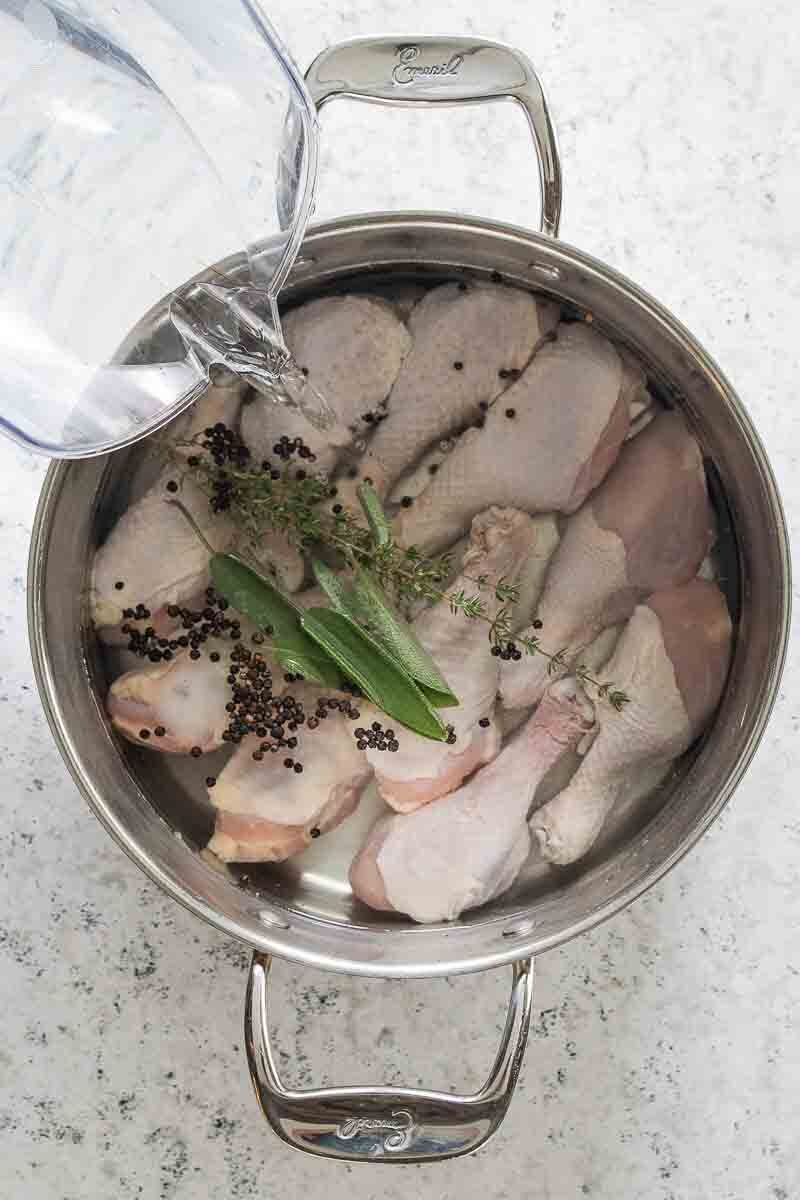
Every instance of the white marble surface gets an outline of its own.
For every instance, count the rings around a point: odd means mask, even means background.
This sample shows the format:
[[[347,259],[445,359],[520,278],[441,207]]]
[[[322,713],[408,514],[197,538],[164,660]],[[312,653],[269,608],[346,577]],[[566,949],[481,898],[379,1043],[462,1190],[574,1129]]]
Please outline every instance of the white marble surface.
[[[0,445],[0,963],[0,1132],[0,1195],[35,1200],[232,1197],[536,1197],[542,1200],[796,1200],[800,1193],[800,839],[797,798],[800,660],[793,649],[777,711],[755,762],[728,810],[695,852],[649,895],[607,925],[540,960],[535,1026],[517,1097],[497,1140],[472,1159],[430,1168],[349,1167],[306,1159],[282,1148],[259,1122],[243,1062],[240,1026],[247,955],[158,894],[111,843],[81,802],[51,742],[35,692],[25,636],[25,555],[43,463]],[[267,7],[302,65],[336,39],[373,32],[470,32],[513,42],[529,52],[547,84],[561,140],[566,188],[564,235],[632,276],[676,311],[723,364],[754,415],[777,472],[794,533],[800,517],[800,418],[797,414],[800,209],[798,193],[800,16],[789,0],[660,3],[479,0],[275,0]],[[505,973],[424,984],[366,983],[283,966],[277,969],[282,1041],[301,1080],[403,1080],[445,1086],[474,1081],[493,1055],[507,982]],[[511,110],[410,115],[341,104],[326,112],[319,217],[363,208],[426,206],[473,211],[530,224],[536,220],[535,175],[522,131]]]

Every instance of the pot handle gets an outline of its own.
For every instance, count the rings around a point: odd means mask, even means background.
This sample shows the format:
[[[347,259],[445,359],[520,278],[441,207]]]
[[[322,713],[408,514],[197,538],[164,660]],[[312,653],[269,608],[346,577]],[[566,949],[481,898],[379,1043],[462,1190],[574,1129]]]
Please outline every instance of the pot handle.
[[[251,1076],[262,1111],[275,1133],[292,1147],[320,1156],[343,1160],[403,1163],[441,1160],[470,1153],[487,1141],[501,1124],[513,1095],[524,1052],[530,1020],[533,991],[533,960],[515,961],[508,1015],[496,1059],[486,1083],[473,1095],[456,1095],[420,1089],[383,1086],[368,1087],[352,1086],[299,1090],[286,1089],[281,1083],[269,1035],[268,982],[271,958],[256,951],[251,964],[245,1011],[245,1039]]]
[[[562,181],[557,139],[542,86],[530,60],[516,49],[483,39],[421,37],[403,40],[395,38],[363,38],[342,43],[320,53],[306,73],[306,83],[318,110],[330,99],[339,96],[385,104],[435,106],[511,99],[523,106],[536,147],[542,195],[541,233],[557,237],[562,203]]]

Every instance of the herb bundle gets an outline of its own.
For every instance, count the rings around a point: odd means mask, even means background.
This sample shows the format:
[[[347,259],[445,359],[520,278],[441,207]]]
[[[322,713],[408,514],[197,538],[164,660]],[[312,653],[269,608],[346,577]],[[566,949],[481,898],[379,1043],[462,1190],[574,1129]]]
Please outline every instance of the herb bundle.
[[[521,659],[523,655],[540,655],[548,660],[548,672],[554,676],[568,667],[565,650],[547,650],[538,635],[512,636],[513,609],[519,598],[519,589],[503,580],[494,584],[494,593],[502,608],[492,617],[482,595],[490,585],[485,577],[474,578],[474,591],[447,591],[453,565],[452,555],[425,557],[414,547],[401,547],[395,540],[377,495],[367,479],[358,490],[363,515],[336,502],[336,488],[325,475],[313,471],[314,456],[300,438],[282,438],[273,446],[274,460],[256,463],[236,433],[219,422],[190,443],[180,443],[180,462],[208,495],[212,510],[228,514],[255,548],[269,531],[282,534],[307,556],[321,550],[334,553],[340,567],[346,567],[356,580],[356,587],[344,589],[334,573],[315,560],[317,579],[331,600],[333,609],[374,632],[373,619],[378,614],[379,627],[389,640],[411,632],[394,609],[393,602],[421,599],[433,602],[446,600],[453,614],[485,622],[493,654],[506,661]],[[425,663],[427,675],[414,674],[409,650],[398,658],[397,644],[387,647],[434,706],[458,702],[442,679],[434,680],[435,663]],[[572,672],[618,712],[630,698],[611,682],[598,679],[580,664]]]

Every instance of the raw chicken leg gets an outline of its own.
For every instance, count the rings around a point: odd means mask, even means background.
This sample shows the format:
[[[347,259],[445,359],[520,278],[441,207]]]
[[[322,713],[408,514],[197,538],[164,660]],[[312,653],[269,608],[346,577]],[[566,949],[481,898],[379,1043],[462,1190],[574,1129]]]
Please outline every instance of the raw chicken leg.
[[[619,713],[604,705],[597,704],[598,735],[568,787],[535,814],[531,825],[545,858],[557,864],[571,863],[589,851],[617,797],[624,794],[639,771],[671,763],[702,733],[717,706],[728,670],[732,631],[724,596],[714,584],[696,579],[682,587],[657,592],[635,610],[608,665],[607,674],[629,694],[630,701]]]
[[[441,710],[443,719],[452,724],[456,737],[455,745],[432,741],[405,729],[398,734],[401,749],[396,754],[367,750],[382,798],[398,811],[410,811],[449,792],[480,765],[493,759],[500,747],[500,737],[493,716],[500,660],[492,655],[487,623],[452,612],[448,601],[443,599],[421,614],[414,623],[414,631],[436,663],[460,701],[460,706]],[[531,550],[537,530],[531,517],[512,509],[491,508],[473,520],[469,545],[462,563],[463,574],[449,590],[477,594],[476,578],[486,576],[486,585],[480,593],[489,616],[494,617],[501,606],[493,590],[500,579],[512,584]]]
[[[598,635],[580,654],[580,663],[592,676],[597,677],[608,661],[619,640],[624,624],[611,626]],[[497,716],[504,741],[521,727],[530,715],[533,705],[527,705],[523,707],[509,708],[498,705]],[[559,775],[564,782],[549,794],[553,795],[568,782],[578,764],[576,760],[568,774],[562,774],[567,770],[566,759],[570,756],[565,756],[559,765]],[[504,665],[501,661],[501,679]]]
[[[412,468],[400,475],[387,497],[388,503],[398,505],[406,498],[414,499],[425,490],[443,462],[456,443],[455,437],[440,440],[427,450]]]
[[[227,664],[213,664],[206,656],[194,662],[186,651],[179,654],[170,662],[163,662],[128,672],[113,682],[107,700],[107,710],[115,728],[131,741],[163,752],[186,754],[196,745],[205,753],[222,745],[222,733],[230,721],[224,707],[230,698],[230,689],[226,681]],[[166,731],[163,737],[153,737],[153,729],[163,727]],[[146,731],[147,738],[141,738],[141,731]]]
[[[281,323],[287,347],[332,409],[338,423],[324,433],[313,428],[301,413],[258,395],[243,410],[241,428],[243,438],[258,461],[273,458],[273,447],[283,433],[292,438],[300,436],[317,457],[314,470],[330,470],[342,449],[351,444],[357,434],[366,432],[377,409],[385,402],[411,344],[410,334],[389,304],[379,298],[353,295],[322,297],[290,311]]]
[[[363,459],[362,474],[370,478],[380,497],[387,495],[394,480],[433,442],[449,435],[482,416],[480,404],[487,404],[507,388],[507,381],[526,366],[541,340],[555,326],[558,311],[555,305],[535,301],[531,294],[509,287],[479,284],[466,288],[458,284],[447,284],[430,291],[413,310],[409,323],[415,338],[390,395],[388,415],[377,430]],[[491,494],[468,515],[461,526],[467,526],[469,518],[494,500]]]
[[[474,514],[490,503],[508,504],[530,512],[574,512],[612,466],[629,426],[629,393],[642,387],[642,371],[622,359],[608,340],[582,323],[558,325],[557,340],[542,347],[522,376],[487,413],[484,429],[473,428],[464,433],[421,496],[397,518],[396,531],[399,541],[427,552],[452,542]]]
[[[209,582],[209,552],[173,500],[178,500],[191,514],[206,539],[216,551],[225,551],[233,539],[234,529],[228,519],[212,512],[206,495],[188,477],[184,477],[178,493],[167,491],[167,483],[180,477],[180,473],[171,468],[164,471],[157,482],[143,497],[124,512],[104,543],[95,554],[89,600],[91,616],[102,639],[110,643],[126,641],[119,628],[124,609],[142,603],[152,612],[147,622],[160,634],[166,634],[174,625],[165,611],[170,604],[184,605],[203,591]]]
[[[551,563],[537,616],[542,621],[541,642],[552,651],[565,649],[566,669],[576,661],[581,651],[602,629],[626,619],[638,603],[654,590],[685,583],[693,577],[713,541],[714,520],[708,498],[701,452],[678,412],[662,413],[639,435],[624,447],[615,468],[587,504],[571,519]],[[520,662],[509,662],[501,668],[501,693],[504,706],[513,708],[536,702],[548,681],[548,661],[540,656],[527,656]]]
[[[223,745],[222,734],[231,720],[225,706],[231,699],[231,688],[227,681],[234,642],[228,639],[210,639],[204,644],[200,659],[191,660],[188,650],[179,651],[171,661],[152,664],[127,672],[112,683],[107,699],[107,710],[115,728],[130,740],[162,752],[186,754],[196,745],[205,753]],[[285,686],[282,668],[276,665],[272,673],[272,693],[278,696]],[[251,625],[242,617],[243,640],[247,642]],[[160,727],[165,730],[159,738],[152,732]],[[220,655],[216,662],[209,657],[212,652]],[[143,730],[147,732],[147,738],[140,737]]]
[[[519,735],[503,749],[498,757],[458,790],[437,802],[407,816],[393,815],[379,819],[351,868],[350,879],[355,895],[374,908],[404,912],[420,923],[455,919],[463,910],[489,901],[509,887],[528,855],[526,816],[537,787],[552,765],[570,748],[575,746],[594,725],[594,709],[575,679],[563,679],[550,687],[537,711]]]
[[[548,564],[560,540],[557,520],[552,515],[546,514],[532,518],[533,528],[532,542],[529,554],[520,565],[515,585],[518,591],[518,599],[513,606],[512,629],[515,633],[528,624],[534,615],[544,585]],[[462,561],[469,544],[469,537],[464,537],[448,550],[452,563],[451,572],[442,589],[448,591],[455,585],[462,568]],[[406,601],[405,610],[408,619],[413,619],[430,606],[430,601],[421,598]]]
[[[146,493],[123,513],[104,543],[95,553],[89,599],[90,613],[102,640],[115,645],[127,640],[119,629],[124,609],[142,603],[152,612],[146,623],[165,635],[175,626],[164,611],[169,604],[185,605],[208,585],[208,552],[172,499],[179,501],[189,512],[214,550],[226,550],[234,538],[234,528],[228,520],[211,512],[207,495],[185,476],[177,494],[167,490],[168,482],[180,479],[181,471],[168,467]],[[245,389],[234,379],[222,386],[210,386],[193,407],[170,426],[170,441],[187,439],[219,421],[234,421]],[[187,455],[190,451],[179,449],[180,454]]]
[[[215,831],[208,848],[226,862],[279,862],[301,851],[316,837],[334,828],[355,810],[371,773],[354,741],[352,722],[337,710],[329,710],[327,718],[313,731],[304,726],[298,733],[299,748],[291,752],[266,753],[262,762],[252,758],[259,742],[251,737],[244,740],[217,779],[216,787],[209,791],[209,798],[217,810]],[[310,714],[320,690],[294,685],[291,692]],[[302,774],[284,765],[286,753],[303,764]],[[326,698],[337,694],[325,691]]]
[[[521,567],[516,583],[518,598],[514,605],[512,629],[515,633],[527,625],[534,616],[543,590],[550,560],[559,544],[560,536],[557,521],[552,515],[544,514],[533,518],[535,537],[530,553]]]
[[[287,536],[277,531],[265,531],[256,544],[247,535],[237,540],[236,547],[245,559],[251,559],[261,573],[276,583],[280,590],[290,593],[296,592],[302,585],[305,579],[306,569],[305,562],[301,553]]]

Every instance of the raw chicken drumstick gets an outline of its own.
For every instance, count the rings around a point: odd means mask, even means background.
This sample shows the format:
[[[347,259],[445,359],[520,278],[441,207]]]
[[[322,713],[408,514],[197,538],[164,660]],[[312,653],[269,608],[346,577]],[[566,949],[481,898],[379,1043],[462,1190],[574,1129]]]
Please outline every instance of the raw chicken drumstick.
[[[370,478],[380,497],[387,496],[393,482],[430,444],[483,417],[482,408],[503,392],[511,378],[525,367],[544,336],[556,325],[558,311],[555,305],[536,301],[530,294],[514,288],[485,284],[472,285],[446,284],[429,292],[416,306],[409,321],[414,341],[390,394],[388,414],[375,433],[362,462],[362,474]],[[493,501],[491,496],[466,517],[461,527],[467,526],[469,518]]]
[[[515,633],[527,625],[536,614],[536,610],[544,585],[548,564],[560,540],[560,535],[556,518],[548,513],[531,518],[533,527],[529,554],[519,566],[515,582],[518,595],[513,604],[511,627]],[[447,550],[451,560],[450,576],[441,587],[441,591],[449,591],[455,586],[462,569],[462,560],[471,540],[466,536]],[[407,619],[412,620],[431,605],[429,599],[421,597],[405,600],[404,610]]]
[[[560,534],[556,518],[549,514],[543,514],[532,518],[535,531],[534,542],[530,553],[521,567],[516,582],[518,597],[513,606],[512,630],[514,634],[527,625],[534,618],[543,589],[550,561],[560,541]]]
[[[732,629],[724,597],[715,585],[696,578],[682,587],[657,592],[635,610],[606,669],[610,678],[627,691],[631,701],[618,713],[606,705],[597,704],[598,736],[568,787],[534,814],[531,825],[546,860],[563,865],[582,857],[590,849],[616,799],[643,770],[667,764],[684,752],[705,728],[718,704],[728,670]]]
[[[185,476],[178,493],[167,487],[182,474],[177,468],[168,468],[142,498],[124,511],[102,546],[95,553],[89,597],[90,613],[102,640],[116,645],[126,640],[119,628],[125,609],[141,603],[152,612],[147,622],[160,633],[167,633],[173,626],[165,611],[168,604],[182,605],[193,599],[208,585],[208,552],[178,508],[171,501],[177,499],[189,511],[214,550],[225,550],[233,540],[234,529],[228,520],[212,513],[205,493]],[[219,421],[235,421],[244,388],[237,384],[210,387],[187,413],[174,423],[174,436],[184,439]]]
[[[568,523],[561,542],[551,561],[537,615],[542,624],[540,636],[549,651],[565,650],[565,671],[575,662],[583,648],[604,629],[627,618],[638,603],[655,590],[688,582],[696,573],[713,540],[714,520],[707,493],[702,454],[678,412],[661,413],[644,431],[624,447],[612,472],[583,508]],[[504,706],[514,708],[537,702],[548,681],[548,662],[543,656],[526,656],[521,662],[502,664],[500,689]]]
[[[209,552],[173,500],[178,500],[191,515],[204,536],[215,551],[225,551],[234,538],[234,528],[228,519],[212,512],[207,495],[187,477],[183,478],[178,491],[173,493],[168,486],[179,478],[180,472],[172,467],[163,472],[156,484],[138,501],[124,512],[104,543],[95,554],[89,598],[91,616],[101,638],[108,643],[117,644],[126,640],[120,629],[124,610],[141,603],[152,613],[146,622],[164,636],[175,626],[165,611],[169,605],[184,605],[199,595],[209,584]]]
[[[443,598],[416,618],[413,629],[460,701],[459,706],[440,710],[443,720],[452,724],[456,738],[454,745],[433,741],[405,729],[399,734],[400,748],[398,754],[366,750],[368,760],[375,769],[378,788],[382,798],[396,810],[407,812],[448,793],[480,765],[493,759],[500,747],[500,736],[493,713],[501,660],[492,654],[487,623],[451,611],[449,600]],[[473,520],[469,544],[462,562],[463,573],[449,591],[480,595],[491,619],[503,604],[495,595],[495,585],[502,579],[512,584],[530,552],[536,535],[536,524],[525,514],[512,509],[491,508]],[[485,587],[479,592],[475,580],[486,575]]]
[[[373,908],[400,911],[420,922],[452,920],[464,910],[494,898],[510,886],[527,857],[531,844],[525,819],[536,789],[552,765],[593,728],[594,708],[575,679],[563,679],[551,686],[534,716],[491,764],[482,768],[470,781],[443,799],[409,815],[388,815],[378,820],[351,868],[350,879],[354,894]]]
[[[376,297],[345,295],[319,298],[290,311],[281,321],[286,344],[296,361],[331,408],[337,420],[332,430],[317,431],[299,411],[275,403],[268,398],[257,394],[243,410],[240,432],[257,461],[273,458],[273,447],[282,435],[301,438],[317,457],[314,470],[330,470],[341,452],[360,433],[366,432],[389,394],[411,344],[410,333],[388,303]]]
[[[401,543],[427,552],[452,543],[475,514],[491,503],[507,504],[531,513],[575,511],[613,464],[629,426],[630,393],[643,386],[643,373],[623,360],[608,340],[583,323],[558,325],[556,340],[543,346],[522,376],[487,413],[484,427],[468,429],[451,451],[423,493],[396,519],[396,536]]]
[[[371,774],[353,736],[353,722],[337,709],[327,709],[327,717],[314,730],[302,725],[297,732],[298,748],[264,753],[261,762],[253,757],[259,746],[258,737],[246,737],[207,794],[217,810],[215,832],[207,847],[221,859],[231,862],[280,862],[304,849],[313,839],[336,827],[355,810]],[[307,716],[311,716],[321,691],[306,685],[292,687],[292,696],[303,704]],[[325,692],[326,697],[348,698],[343,693]],[[295,761],[301,764],[302,771],[295,770]]]

